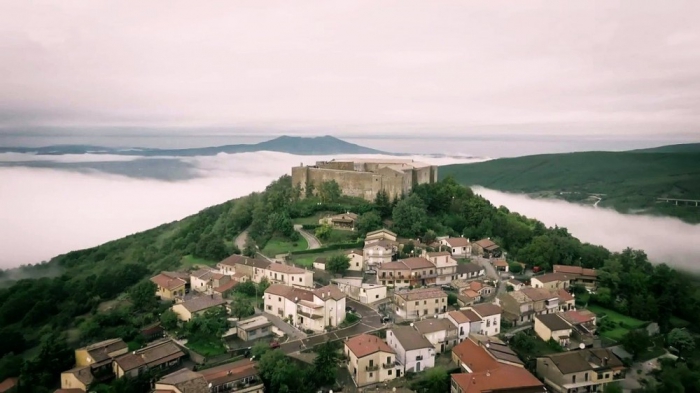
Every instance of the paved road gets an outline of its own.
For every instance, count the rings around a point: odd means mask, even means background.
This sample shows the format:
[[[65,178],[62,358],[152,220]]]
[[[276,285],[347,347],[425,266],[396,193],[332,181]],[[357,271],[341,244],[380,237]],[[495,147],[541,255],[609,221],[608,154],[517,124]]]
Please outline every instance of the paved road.
[[[601,199],[603,198],[596,196],[593,197],[598,199],[597,200],[594,204],[593,207],[597,208],[599,203],[603,200]]]
[[[478,257],[474,257],[479,264],[484,267],[485,271],[487,277],[496,281],[497,283],[497,290],[496,295],[506,292],[506,283],[502,280],[502,276],[498,273],[492,264],[491,264],[489,259]]]
[[[321,247],[321,242],[313,235],[307,231],[303,229],[302,225],[298,224],[297,223],[294,227],[294,229],[308,242],[308,249],[317,249]]]
[[[342,339],[377,330],[383,327],[380,315],[374,309],[362,304],[351,300],[347,300],[347,305],[355,308],[357,314],[361,315],[362,319],[360,323],[354,326],[328,333],[311,337],[301,340],[296,340],[282,344],[280,348],[283,352],[287,354],[310,348],[320,344],[324,343],[328,340],[335,340]]]

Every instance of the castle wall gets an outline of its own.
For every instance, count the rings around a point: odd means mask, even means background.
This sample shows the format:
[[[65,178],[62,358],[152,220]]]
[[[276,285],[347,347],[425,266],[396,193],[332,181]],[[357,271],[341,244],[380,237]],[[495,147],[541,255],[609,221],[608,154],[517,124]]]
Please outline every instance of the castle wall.
[[[338,183],[344,195],[364,198],[369,201],[373,201],[377,193],[382,187],[382,179],[380,175],[368,172],[361,172],[338,170],[315,168],[309,167],[307,181],[312,184],[317,185],[327,181],[334,180]],[[303,184],[301,188],[305,188]]]
[[[316,166],[320,168],[327,169],[341,170],[350,171],[355,171],[355,163],[346,161],[317,161]]]

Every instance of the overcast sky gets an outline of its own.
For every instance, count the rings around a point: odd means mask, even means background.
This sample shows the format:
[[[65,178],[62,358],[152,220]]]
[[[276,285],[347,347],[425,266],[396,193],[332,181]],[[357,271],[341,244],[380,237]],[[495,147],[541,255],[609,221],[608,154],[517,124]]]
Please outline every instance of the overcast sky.
[[[0,127],[56,126],[223,127],[294,129],[312,133],[319,129],[336,134],[405,133],[426,128],[445,135],[463,135],[473,130],[504,130],[510,133],[594,133],[600,135],[700,134],[700,1],[423,1],[205,1],[52,1],[0,0]]]

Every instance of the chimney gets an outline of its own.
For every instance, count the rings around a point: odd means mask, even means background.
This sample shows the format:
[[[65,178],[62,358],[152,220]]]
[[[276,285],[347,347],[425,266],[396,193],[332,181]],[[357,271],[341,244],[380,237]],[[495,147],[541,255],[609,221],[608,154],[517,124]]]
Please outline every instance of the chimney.
[[[486,375],[488,377],[490,377],[491,373],[490,375],[490,370],[487,370]]]
[[[476,378],[474,377],[472,377],[472,384],[476,384]]]
[[[608,357],[604,357],[603,359],[602,366],[606,367],[605,366],[607,365]]]

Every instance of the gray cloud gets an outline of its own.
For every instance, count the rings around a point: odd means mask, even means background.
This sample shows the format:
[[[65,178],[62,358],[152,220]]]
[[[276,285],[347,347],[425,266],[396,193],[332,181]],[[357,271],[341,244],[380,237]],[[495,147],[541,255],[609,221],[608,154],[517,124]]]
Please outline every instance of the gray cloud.
[[[186,1],[113,2],[0,0],[0,54],[0,126],[171,126],[244,127],[310,130],[322,128],[348,133],[409,133],[415,125],[446,134],[464,135],[497,124],[512,133],[531,133],[532,125],[541,125],[539,133],[649,134],[697,133],[700,71],[700,2],[604,1],[576,2],[536,1],[427,2],[411,1],[380,3],[372,1],[339,2],[215,1],[194,4]]]
[[[533,199],[522,195],[505,193],[475,186],[474,191],[487,199],[497,206],[505,206],[510,210],[535,218],[550,226],[556,225],[567,228],[571,234],[585,242],[602,245],[613,251],[620,251],[628,247],[644,250],[653,262],[664,263],[696,272],[700,271],[700,249],[697,245],[697,239],[700,239],[700,225],[691,225],[672,218],[637,215],[623,215],[612,210],[589,207],[556,200]]]

